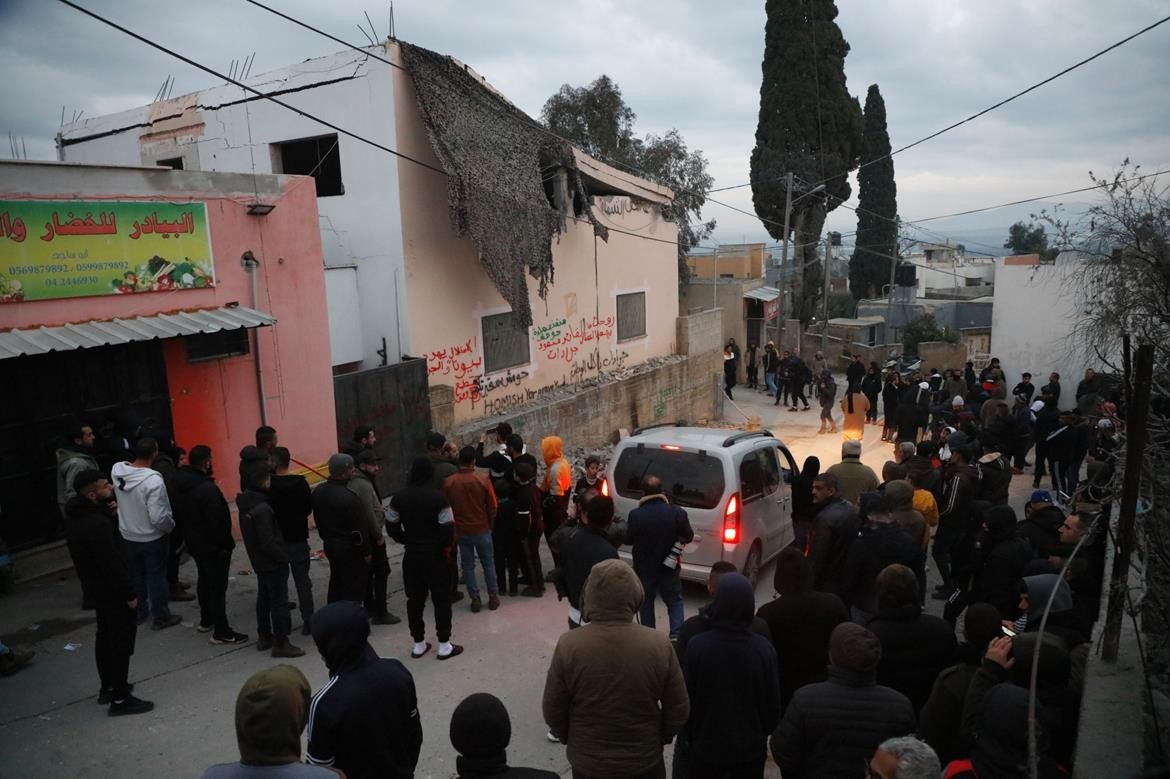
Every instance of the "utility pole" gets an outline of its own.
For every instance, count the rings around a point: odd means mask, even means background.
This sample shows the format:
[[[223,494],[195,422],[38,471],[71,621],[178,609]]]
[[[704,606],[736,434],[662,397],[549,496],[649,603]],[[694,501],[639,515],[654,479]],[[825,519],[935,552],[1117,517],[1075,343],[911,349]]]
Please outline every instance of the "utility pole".
[[[781,266],[782,272],[787,272],[788,246],[789,240],[790,218],[792,204],[793,174],[789,171],[786,175],[786,198],[784,216],[784,224],[782,240],[782,249]],[[802,272],[797,274],[796,281],[793,286],[792,305],[793,310],[788,313],[790,319],[798,306],[800,286]]]
[[[825,240],[824,271],[823,306],[823,321],[821,345],[821,353],[827,355],[827,349],[829,298],[831,266],[832,242],[832,233],[827,233]]]
[[[1109,588],[1109,599],[1103,636],[1101,659],[1110,662],[1117,661],[1122,620],[1127,600],[1129,567],[1133,551],[1136,510],[1141,481],[1141,470],[1147,435],[1147,426],[1153,367],[1154,346],[1146,342],[1137,348],[1133,386],[1133,398],[1126,424],[1127,437],[1125,463],[1117,531],[1116,548]]]

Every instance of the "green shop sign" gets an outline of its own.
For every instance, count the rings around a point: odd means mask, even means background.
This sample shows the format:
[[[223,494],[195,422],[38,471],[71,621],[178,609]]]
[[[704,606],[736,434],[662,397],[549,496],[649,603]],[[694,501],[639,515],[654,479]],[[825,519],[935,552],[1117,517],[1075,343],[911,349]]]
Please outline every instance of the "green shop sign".
[[[214,287],[215,281],[206,206],[202,203],[45,200],[37,201],[0,201],[0,304],[79,297]]]

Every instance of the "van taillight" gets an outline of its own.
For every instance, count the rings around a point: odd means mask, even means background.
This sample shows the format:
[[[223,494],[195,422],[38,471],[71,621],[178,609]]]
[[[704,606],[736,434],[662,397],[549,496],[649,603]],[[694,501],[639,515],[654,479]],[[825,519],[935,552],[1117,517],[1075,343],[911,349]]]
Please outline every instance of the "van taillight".
[[[601,482],[600,495],[608,497],[610,494],[607,478],[603,478]]]
[[[734,544],[738,542],[739,530],[739,498],[738,494],[733,494],[728,501],[725,511],[723,526],[723,539],[724,543]]]

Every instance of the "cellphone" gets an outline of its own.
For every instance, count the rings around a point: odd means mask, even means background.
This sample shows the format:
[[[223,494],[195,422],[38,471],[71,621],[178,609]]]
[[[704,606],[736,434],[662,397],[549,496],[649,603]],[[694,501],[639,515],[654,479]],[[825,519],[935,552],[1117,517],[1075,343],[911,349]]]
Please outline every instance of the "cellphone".
[[[1004,635],[1008,637],[1014,637],[1017,635],[1014,630],[1003,625],[1001,628]]]

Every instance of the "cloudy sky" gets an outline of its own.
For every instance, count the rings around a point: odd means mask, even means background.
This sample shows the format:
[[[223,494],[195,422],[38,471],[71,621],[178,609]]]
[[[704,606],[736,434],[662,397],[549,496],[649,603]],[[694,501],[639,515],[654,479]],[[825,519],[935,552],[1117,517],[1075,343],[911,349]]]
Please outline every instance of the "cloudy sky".
[[[756,123],[765,13],[763,0],[651,0],[555,4],[524,0],[397,0],[395,11],[398,37],[456,56],[474,67],[514,102],[534,116],[561,83],[584,84],[605,72],[619,83],[643,133],[678,128],[691,146],[705,151],[718,188],[746,182]],[[1045,87],[963,127],[895,157],[900,213],[906,219],[922,218],[1086,186],[1088,171],[1107,172],[1128,156],[1149,171],[1170,168],[1170,29],[1169,22]],[[890,138],[895,149],[984,108],[1166,16],[1166,0],[948,0],[838,0],[839,23],[853,50],[845,62],[849,89],[863,100],[868,84],[879,83],[887,105]],[[63,114],[101,115],[149,103],[168,74],[175,76],[174,96],[209,86],[211,78],[51,0],[0,0],[0,131],[23,139],[29,158],[55,159],[53,138]],[[239,0],[76,0],[87,7],[221,71],[255,51],[253,74],[338,50],[339,45]],[[283,11],[350,41],[364,42],[356,27],[367,10],[381,35],[387,30],[389,3],[372,0],[267,0]],[[1011,222],[1043,206],[1039,204],[930,223],[931,229],[985,252],[1000,246]],[[717,241],[768,240],[758,219],[709,203],[708,214],[718,220]],[[749,188],[715,194],[716,199],[751,212]],[[830,227],[845,232],[855,229],[855,215],[839,208],[830,217]],[[1066,199],[1075,208],[1086,196]]]

